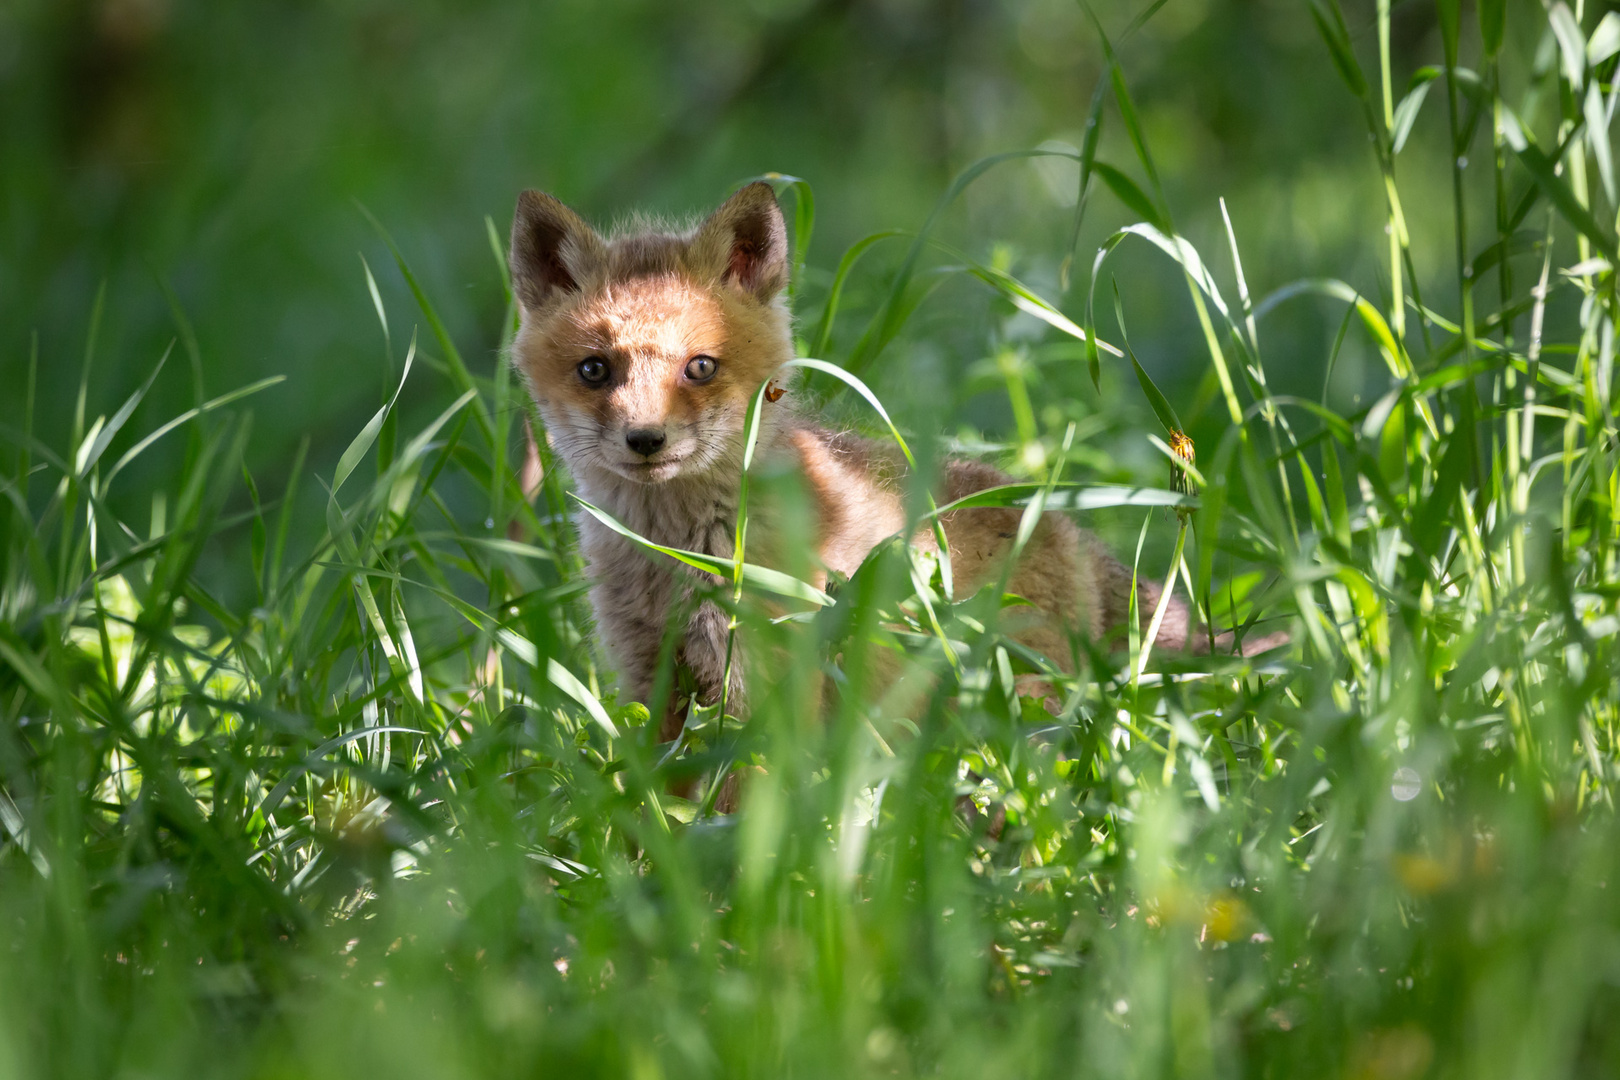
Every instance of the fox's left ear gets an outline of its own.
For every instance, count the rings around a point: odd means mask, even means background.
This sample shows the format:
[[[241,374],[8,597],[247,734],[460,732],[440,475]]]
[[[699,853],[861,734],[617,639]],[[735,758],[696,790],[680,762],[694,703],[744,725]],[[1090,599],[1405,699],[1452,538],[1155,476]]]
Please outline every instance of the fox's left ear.
[[[579,216],[554,197],[535,190],[526,190],[520,194],[514,217],[509,258],[513,287],[522,305],[530,311],[537,311],[562,294],[579,291],[590,284],[593,272],[606,262],[607,254],[602,240]]]
[[[754,182],[742,188],[708,218],[699,228],[691,244],[690,259],[696,269],[733,284],[763,302],[769,301],[786,285],[788,280],[787,239],[784,219],[772,189],[766,182]]]

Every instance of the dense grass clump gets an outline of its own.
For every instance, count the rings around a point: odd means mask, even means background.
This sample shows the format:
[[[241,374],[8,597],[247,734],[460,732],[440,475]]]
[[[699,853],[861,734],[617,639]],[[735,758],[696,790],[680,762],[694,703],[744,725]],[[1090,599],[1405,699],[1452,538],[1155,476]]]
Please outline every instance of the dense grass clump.
[[[1124,77],[1112,54],[1085,130],[1120,123],[1138,156],[1127,168],[1098,159],[1094,133],[1073,154],[1081,173],[1075,236],[1089,197],[1115,197],[1142,221],[1065,263],[1069,301],[1042,299],[1002,257],[981,262],[930,240],[937,216],[1005,154],[967,169],[910,241],[884,234],[851,248],[831,275],[801,265],[815,221],[807,182],[771,176],[795,211],[798,316],[811,388],[905,445],[925,479],[947,420],[902,432],[864,381],[905,360],[933,285],[955,273],[987,284],[1010,319],[1036,315],[1052,335],[1034,346],[995,332],[975,379],[1005,389],[1014,433],[973,445],[1021,481],[985,497],[1040,512],[1090,511],[1135,540],[1135,569],[1188,595],[1213,633],[1292,631],[1293,645],[1258,661],[1075,640],[1073,676],[998,634],[1002,597],[953,595],[948,571],[891,544],[828,599],[735,561],[711,566],[739,632],[784,658],[757,687],[747,723],[694,702],[681,740],[661,745],[650,717],[684,686],[672,663],[650,704],[619,701],[590,639],[566,482],[542,450],[543,483],[526,493],[519,475],[527,400],[506,367],[471,372],[401,258],[425,336],[400,350],[404,384],[432,383],[443,411],[414,431],[385,403],[328,475],[321,535],[303,540],[293,513],[302,467],[271,491],[243,468],[253,384],[137,436],[128,425],[152,379],[112,416],[41,431],[23,387],[0,483],[0,1070],[9,1075],[1237,1076],[1599,1076],[1620,1068],[1620,830],[1616,826],[1620,520],[1614,408],[1616,196],[1609,142],[1620,16],[1581,19],[1564,5],[1512,17],[1543,44],[1523,71],[1503,58],[1503,4],[1480,0],[1476,27],[1440,2],[1444,55],[1395,96],[1381,3],[1379,77],[1364,74],[1335,0],[1315,0],[1325,54],[1364,108],[1388,216],[1366,224],[1383,269],[1366,287],[1320,278],[1250,295],[1233,221],[1218,259],[1178,234]],[[1130,354],[1130,280],[1109,283],[1109,254],[1143,240],[1177,262],[1207,348],[1211,413],[1193,460],[1175,408]],[[1351,415],[1268,388],[1263,328],[1280,303],[1332,304],[1340,329],[1316,364],[1324,387],[1341,348],[1363,341],[1388,365],[1381,392]],[[1456,244],[1447,278],[1419,281],[1396,162],[1414,131],[1435,131],[1452,166]],[[1133,413],[1162,424],[1150,464],[1097,477],[1091,440],[1126,437],[1129,419],[1094,390],[1127,366]],[[127,491],[128,466],[161,439],[186,442],[183,466],[167,485]],[[869,660],[879,649],[932,675],[917,697],[884,697]],[[880,241],[911,245],[888,279],[864,281],[861,255]],[[742,812],[713,812],[720,779],[747,774]],[[1016,688],[1034,670],[1057,686],[1057,715]],[[801,604],[790,618],[767,618],[760,588]],[[243,553],[232,572],[199,569],[220,551]],[[1425,102],[1446,122],[1414,128]],[[917,519],[936,512],[918,484]]]

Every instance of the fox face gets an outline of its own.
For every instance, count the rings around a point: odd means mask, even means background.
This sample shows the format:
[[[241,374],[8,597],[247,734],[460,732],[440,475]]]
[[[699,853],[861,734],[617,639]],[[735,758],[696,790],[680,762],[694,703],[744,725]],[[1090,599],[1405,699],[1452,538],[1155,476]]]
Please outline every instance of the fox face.
[[[740,469],[746,410],[759,388],[792,353],[789,315],[779,296],[787,276],[786,233],[770,186],[758,182],[741,190],[697,228],[683,233],[643,228],[609,238],[602,237],[563,204],[540,192],[526,191],[519,199],[512,237],[511,269],[523,319],[513,355],[538,404],[553,446],[579,480],[615,478],[644,486]]]

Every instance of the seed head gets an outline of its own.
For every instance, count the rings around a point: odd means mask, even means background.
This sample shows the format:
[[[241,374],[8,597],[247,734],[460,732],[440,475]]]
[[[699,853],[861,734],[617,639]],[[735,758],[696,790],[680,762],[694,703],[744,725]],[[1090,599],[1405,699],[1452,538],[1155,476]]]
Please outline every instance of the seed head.
[[[1183,432],[1173,428],[1169,433],[1169,446],[1172,453],[1172,487],[1175,491],[1190,495],[1197,495],[1197,485],[1191,474],[1182,466],[1182,462],[1191,467],[1195,461],[1195,450],[1193,440]],[[1185,524],[1191,512],[1188,507],[1178,506],[1175,511],[1178,518]]]
[[[1189,465],[1195,464],[1195,450],[1193,440],[1180,430],[1170,430],[1169,446],[1177,463],[1172,465],[1172,482],[1175,489],[1188,494],[1196,494],[1196,485],[1191,476],[1179,463],[1184,462]]]

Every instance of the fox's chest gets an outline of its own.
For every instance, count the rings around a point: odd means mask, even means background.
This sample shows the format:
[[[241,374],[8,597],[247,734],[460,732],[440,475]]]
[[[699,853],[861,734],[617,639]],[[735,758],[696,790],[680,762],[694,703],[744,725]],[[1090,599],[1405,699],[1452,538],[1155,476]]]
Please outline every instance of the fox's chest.
[[[663,499],[636,493],[603,498],[597,504],[634,533],[657,544],[728,557],[732,551],[737,508],[737,499],[718,492],[686,495],[671,493]],[[631,540],[610,529],[588,514],[581,518],[582,536],[588,547],[598,547],[614,553],[645,550]]]
[[[599,492],[593,502],[634,533],[654,543],[726,558],[732,555],[737,507],[735,495],[721,491],[672,491],[655,489],[651,492],[636,490]],[[666,604],[677,575],[685,576],[685,570],[672,560],[649,551],[586,513],[580,520],[581,542],[599,586],[617,594],[629,606],[660,609]]]

